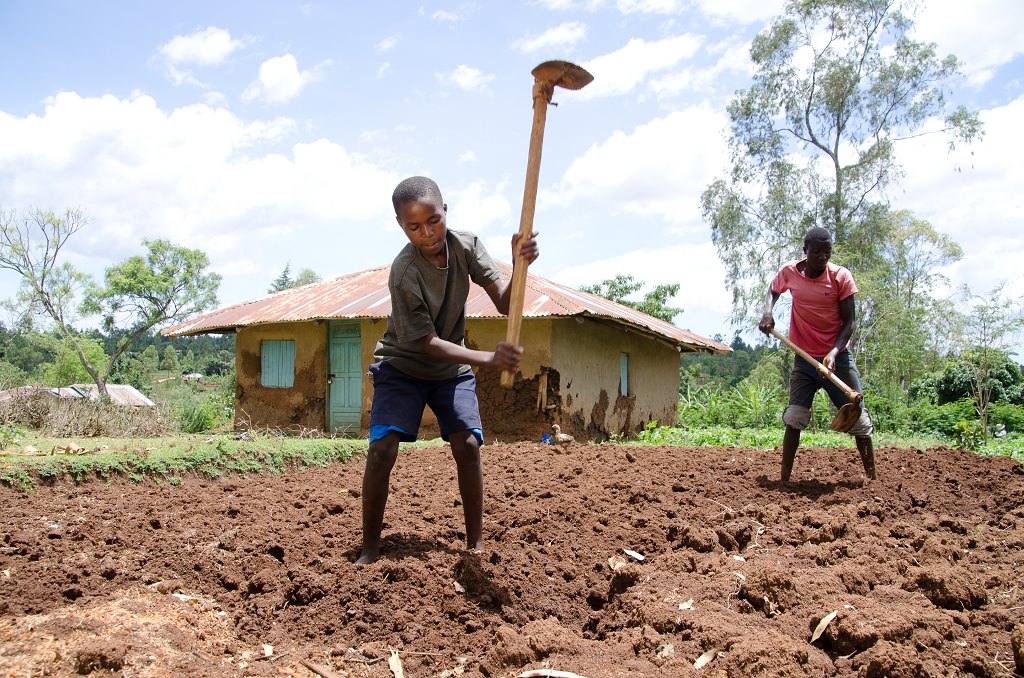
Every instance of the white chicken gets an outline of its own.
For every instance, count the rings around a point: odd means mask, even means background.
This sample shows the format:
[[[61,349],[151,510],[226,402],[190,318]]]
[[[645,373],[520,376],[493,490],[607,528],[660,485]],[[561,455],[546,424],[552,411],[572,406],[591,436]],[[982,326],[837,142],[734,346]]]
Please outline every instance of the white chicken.
[[[552,438],[552,443],[558,445],[573,443],[575,440],[573,436],[561,432],[561,427],[557,424],[553,424],[552,427],[554,434]]]

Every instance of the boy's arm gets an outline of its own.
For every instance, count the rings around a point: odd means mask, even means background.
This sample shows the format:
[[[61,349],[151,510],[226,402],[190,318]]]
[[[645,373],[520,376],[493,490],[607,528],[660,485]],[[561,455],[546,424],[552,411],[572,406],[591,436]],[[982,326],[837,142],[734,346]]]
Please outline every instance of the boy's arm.
[[[758,326],[761,331],[767,335],[773,329],[775,324],[773,314],[774,305],[781,295],[770,288],[766,300],[764,312]]]
[[[509,311],[511,298],[511,284],[500,280],[483,287],[499,312],[507,316]],[[519,249],[519,254],[528,266],[539,257],[539,246],[536,241],[538,233],[534,232],[530,237],[523,241]],[[512,249],[514,266],[518,263],[517,250],[517,243],[521,240],[521,235],[517,233],[512,237]]]
[[[421,346],[424,352],[434,358],[446,362],[457,364],[468,364],[475,367],[483,367],[501,370],[514,371],[518,369],[523,351],[519,348],[505,342],[500,342],[493,352],[470,349],[460,345],[442,339],[431,332],[420,340]]]

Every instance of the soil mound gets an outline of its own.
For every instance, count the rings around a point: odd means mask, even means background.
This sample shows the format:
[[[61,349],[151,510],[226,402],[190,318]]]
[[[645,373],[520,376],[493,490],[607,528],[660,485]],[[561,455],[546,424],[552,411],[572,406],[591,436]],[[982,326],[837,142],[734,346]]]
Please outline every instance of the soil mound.
[[[269,476],[184,480],[179,484],[119,481],[60,482],[27,494],[0,487],[0,673],[7,675],[257,676],[295,675],[392,676],[399,661],[407,676],[515,676],[532,669],[555,669],[593,678],[620,676],[1003,676],[1024,672],[1024,595],[1018,582],[1024,555],[1024,468],[1016,462],[947,449],[878,449],[879,480],[865,483],[855,449],[800,449],[791,483],[779,483],[779,452],[720,448],[624,447],[576,444],[565,449],[526,443],[485,446],[485,551],[466,552],[453,462],[447,448],[402,451],[392,477],[381,559],[369,567],[354,566],[360,537],[361,458],[347,465]]]

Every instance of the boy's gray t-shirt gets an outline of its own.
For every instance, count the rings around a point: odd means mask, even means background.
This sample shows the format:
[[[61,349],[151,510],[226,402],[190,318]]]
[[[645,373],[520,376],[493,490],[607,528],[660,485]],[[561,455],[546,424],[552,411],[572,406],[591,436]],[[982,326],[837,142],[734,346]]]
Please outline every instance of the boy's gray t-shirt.
[[[447,269],[436,267],[424,258],[417,248],[410,243],[405,246],[392,263],[388,282],[392,306],[385,333],[375,350],[375,359],[385,361],[411,377],[434,380],[452,378],[470,369],[470,365],[448,363],[431,357],[419,348],[419,340],[433,331],[439,338],[464,346],[465,330],[465,308],[470,281],[484,287],[498,280],[501,275],[483,245],[473,233],[449,230],[447,231],[448,263]]]

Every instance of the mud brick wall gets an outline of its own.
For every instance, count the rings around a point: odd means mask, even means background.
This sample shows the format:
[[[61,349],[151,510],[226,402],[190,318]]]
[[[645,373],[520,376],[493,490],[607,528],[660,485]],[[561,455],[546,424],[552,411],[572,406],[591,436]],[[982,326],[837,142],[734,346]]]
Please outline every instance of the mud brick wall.
[[[324,430],[326,423],[327,364],[326,326],[322,320],[300,323],[286,323],[240,328],[236,338],[236,375],[235,428],[273,428],[295,432],[309,429]],[[271,388],[260,385],[261,364],[260,345],[263,340],[294,340],[296,350],[294,388]]]

